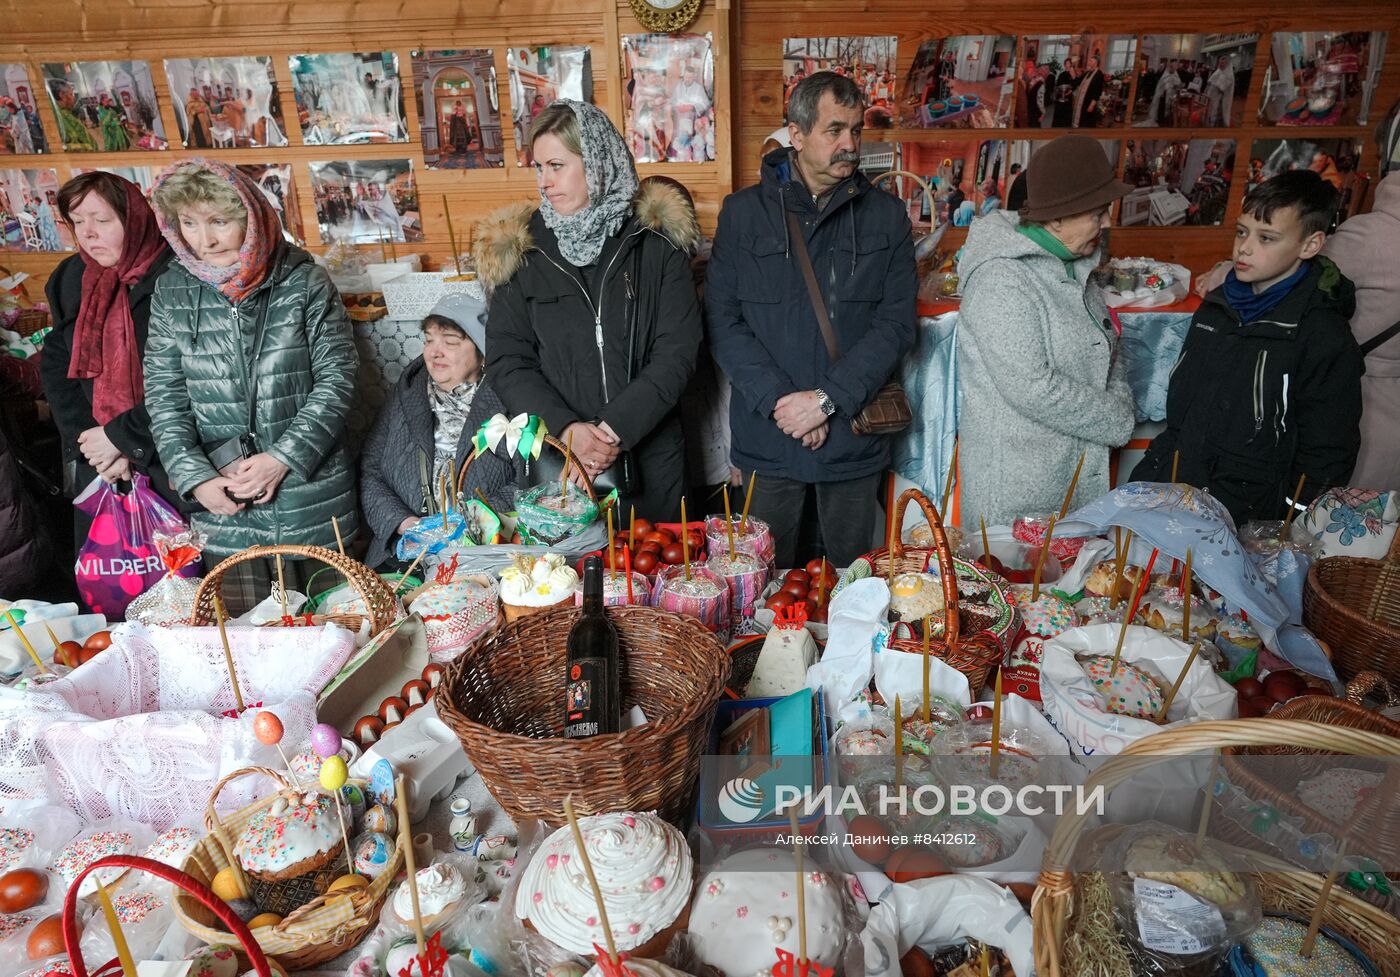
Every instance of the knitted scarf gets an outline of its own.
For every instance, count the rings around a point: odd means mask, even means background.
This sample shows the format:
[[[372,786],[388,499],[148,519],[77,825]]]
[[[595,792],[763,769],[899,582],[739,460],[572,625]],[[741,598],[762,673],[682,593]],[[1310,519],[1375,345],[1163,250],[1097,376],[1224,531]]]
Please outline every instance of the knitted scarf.
[[[93,417],[100,426],[144,402],[144,377],[130,305],[129,287],[140,281],[167,250],[153,211],[137,185],[122,179],[126,193],[125,237],[117,265],[104,268],[85,251],[79,249],[84,264],[79,311],[74,328],[68,377],[93,380]]]
[[[182,265],[198,279],[217,288],[230,302],[237,303],[257,288],[271,271],[278,246],[282,239],[281,225],[277,212],[259,186],[249,177],[234,167],[219,161],[197,157],[174,164],[162,173],[155,184],[157,193],[164,182],[176,173],[193,169],[203,169],[213,172],[233,186],[247,213],[247,225],[237,264],[227,267],[220,267],[199,260],[182,236],[178,224],[170,224],[164,215],[159,215],[160,229]]]
[[[567,216],[559,214],[548,199],[542,197],[541,210],[546,226],[555,233],[562,256],[576,267],[588,266],[596,260],[607,238],[617,233],[630,214],[639,185],[634,162],[621,136],[604,111],[591,104],[566,99],[561,101],[570,107],[578,120],[589,202],[582,210]]]

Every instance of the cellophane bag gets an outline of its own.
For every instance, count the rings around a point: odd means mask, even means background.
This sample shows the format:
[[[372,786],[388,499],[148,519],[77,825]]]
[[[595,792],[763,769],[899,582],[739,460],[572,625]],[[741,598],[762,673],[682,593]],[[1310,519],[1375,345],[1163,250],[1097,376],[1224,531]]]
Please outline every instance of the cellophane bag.
[[[154,542],[166,572],[157,582],[131,602],[126,611],[127,619],[151,626],[171,626],[187,624],[192,616],[197,592],[203,578],[180,576],[180,570],[199,561],[208,536],[199,530],[187,530],[178,533],[169,534],[157,532],[154,536]]]
[[[82,601],[94,612],[105,614],[109,620],[121,619],[130,603],[168,573],[157,550],[155,539],[157,532],[172,537],[189,529],[176,512],[151,488],[148,476],[138,472],[132,474],[129,490],[124,493],[98,476],[74,502],[75,507],[91,516],[93,521],[75,564],[75,575]],[[177,572],[179,576],[193,577],[200,571],[198,560],[193,560]]]
[[[560,493],[557,483],[551,481],[519,492],[516,501],[518,517],[517,528],[524,543],[529,544],[553,546],[589,527],[599,517],[600,507],[586,492],[569,482],[565,493]]]

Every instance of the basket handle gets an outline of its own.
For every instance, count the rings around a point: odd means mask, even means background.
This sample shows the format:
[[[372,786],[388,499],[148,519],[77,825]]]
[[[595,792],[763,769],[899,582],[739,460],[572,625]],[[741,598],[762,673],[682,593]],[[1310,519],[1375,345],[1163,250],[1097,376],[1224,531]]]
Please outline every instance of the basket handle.
[[[916,502],[924,513],[931,531],[938,561],[945,602],[945,633],[943,642],[950,651],[957,646],[959,639],[958,590],[956,573],[951,550],[940,514],[929,498],[918,487],[911,487],[902,493],[895,506],[894,546],[892,554],[895,559],[904,558],[903,526],[909,503]]]
[[[197,627],[210,625],[215,621],[214,601],[220,594],[224,574],[239,564],[258,559],[272,559],[279,555],[316,560],[340,572],[364,600],[375,635],[391,625],[396,617],[396,599],[392,590],[380,576],[361,563],[330,549],[308,545],[263,545],[254,546],[228,557],[207,573],[197,590],[190,624]]]
[[[567,445],[550,434],[546,434],[543,440],[548,445],[554,448],[564,455],[571,470],[575,469],[582,475],[587,495],[592,502],[597,503],[597,497],[590,477],[586,471],[572,454]],[[472,452],[465,461],[459,473],[456,492],[460,495],[463,490],[467,471],[471,465],[477,458],[479,454],[474,447]]]
[[[1369,670],[1358,673],[1346,686],[1346,700],[1358,705],[1362,704],[1366,696],[1377,689],[1382,689],[1387,706],[1400,705],[1400,698],[1385,677],[1378,672]]]
[[[273,977],[269,961],[245,924],[229,906],[206,886],[182,871],[152,859],[133,855],[112,855],[98,859],[82,870],[70,885],[63,906],[62,923],[65,945],[75,977],[89,977],[80,950],[76,913],[80,883],[93,870],[103,867],[134,868],[168,881],[191,894],[210,910],[230,933],[237,937],[258,977]]]
[[[212,790],[206,809],[204,824],[207,830],[212,833],[217,815],[215,804],[223,788],[231,782],[242,777],[252,775],[262,775],[268,777],[280,785],[280,789],[285,789],[290,786],[286,778],[279,772],[273,769],[264,767],[247,767],[232,772],[218,781]]]
[[[934,194],[928,182],[921,177],[907,170],[901,169],[891,169],[874,178],[871,182],[873,186],[877,186],[886,178],[895,176],[906,177],[915,182],[922,191],[930,208],[931,223],[937,223],[937,217]]]
[[[1392,539],[1385,558],[1385,562],[1394,565],[1400,565],[1400,526],[1397,526],[1395,534]]]

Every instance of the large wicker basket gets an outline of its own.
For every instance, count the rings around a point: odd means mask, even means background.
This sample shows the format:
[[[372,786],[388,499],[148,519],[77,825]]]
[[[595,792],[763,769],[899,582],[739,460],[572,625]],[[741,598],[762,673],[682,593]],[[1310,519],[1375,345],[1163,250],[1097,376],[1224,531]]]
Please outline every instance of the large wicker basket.
[[[1339,754],[1400,757],[1400,739],[1357,729],[1271,718],[1200,722],[1140,739],[1103,764],[1084,784],[1087,793],[1100,786],[1110,790],[1166,757],[1197,756],[1217,749],[1272,746],[1284,743],[1306,742]],[[1036,969],[1040,977],[1061,977],[1065,972],[1064,942],[1075,910],[1075,881],[1068,867],[1088,816],[1071,812],[1060,817],[1046,852],[1038,886],[1032,900]],[[1332,888],[1322,923],[1352,941],[1375,962],[1383,974],[1400,974],[1400,920],[1336,887]],[[1322,877],[1266,856],[1244,853],[1264,870],[1254,874],[1265,910],[1284,911],[1310,917],[1325,881]]]
[[[1376,670],[1393,684],[1400,685],[1400,532],[1397,532],[1384,560],[1344,557],[1328,557],[1315,562],[1309,570],[1304,593],[1304,624],[1334,651],[1333,663],[1344,682],[1365,671]]]
[[[639,705],[648,722],[625,732],[572,740],[562,738],[567,635],[582,611],[570,606],[509,622],[450,664],[437,694],[438,715],[454,730],[490,792],[514,820],[538,818],[554,826],[564,822],[563,800],[570,795],[579,816],[623,810],[657,811],[662,818],[679,823],[691,809],[692,797],[716,706],[730,674],[729,656],[711,633],[695,620],[635,604],[606,608],[619,633],[625,710]]]
[[[215,622],[214,598],[219,597],[223,575],[236,565],[256,559],[274,559],[278,556],[316,560],[340,572],[364,600],[369,615],[353,614],[304,614],[273,621],[264,626],[317,626],[327,623],[337,624],[357,633],[368,616],[371,638],[391,625],[401,616],[402,606],[392,588],[375,572],[363,564],[333,550],[309,545],[275,545],[250,547],[223,560],[204,577],[196,593],[191,622],[193,626],[207,626]]]
[[[319,896],[292,912],[275,926],[258,928],[254,934],[263,952],[278,959],[290,971],[310,969],[351,949],[373,930],[388,892],[405,859],[400,837],[389,865],[369,886]],[[186,930],[207,943],[227,942],[229,937],[216,914],[194,894],[178,892],[173,907],[177,919]],[[204,886],[210,886],[216,873],[229,865],[222,848],[212,835],[206,835],[195,847],[183,865],[184,872]],[[275,793],[233,814],[220,819],[228,837],[235,840],[254,815],[273,804]],[[267,768],[247,768],[233,772],[218,782],[211,795],[205,826],[212,833],[214,803],[225,784],[245,775],[263,775],[286,787],[283,775]]]
[[[586,470],[570,452],[567,445],[553,436],[546,434],[543,441],[564,456],[569,465],[571,472],[576,471],[580,476],[584,484],[584,488],[590,500],[596,503],[597,499],[596,491]],[[479,457],[479,453],[474,448],[464,462],[458,474],[455,490],[458,496],[463,495],[468,471],[473,462]]]
[[[857,559],[847,571],[845,582],[873,576],[888,580],[897,574],[926,572],[936,560],[944,587],[946,627],[944,638],[932,640],[929,653],[966,675],[972,695],[975,700],[986,683],[991,669],[1000,664],[1009,652],[1018,626],[1016,614],[994,576],[979,566],[954,557],[939,513],[930,500],[917,488],[909,488],[899,497],[894,514],[893,551],[882,547]],[[926,517],[934,539],[934,548],[909,547],[903,543],[903,521],[910,502],[917,502]],[[980,582],[992,593],[991,605],[996,615],[972,611],[960,602],[956,588],[951,582],[956,577]],[[888,643],[892,649],[922,655],[922,641],[895,638]]]

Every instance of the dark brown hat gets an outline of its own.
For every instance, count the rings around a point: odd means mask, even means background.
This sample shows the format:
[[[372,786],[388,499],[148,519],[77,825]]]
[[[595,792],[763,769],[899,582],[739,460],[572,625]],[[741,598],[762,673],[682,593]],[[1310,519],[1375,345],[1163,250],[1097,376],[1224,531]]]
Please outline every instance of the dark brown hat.
[[[1046,144],[1036,152],[1027,167],[1027,200],[1019,213],[1023,219],[1041,222],[1093,211],[1120,198],[1131,191],[1133,187],[1116,179],[1114,168],[1098,141],[1083,135],[1064,135]]]

